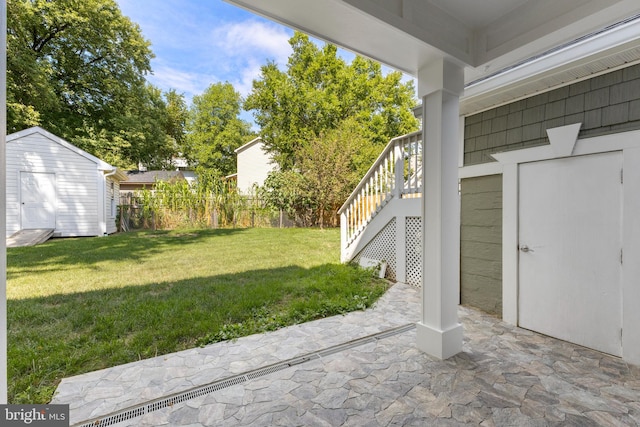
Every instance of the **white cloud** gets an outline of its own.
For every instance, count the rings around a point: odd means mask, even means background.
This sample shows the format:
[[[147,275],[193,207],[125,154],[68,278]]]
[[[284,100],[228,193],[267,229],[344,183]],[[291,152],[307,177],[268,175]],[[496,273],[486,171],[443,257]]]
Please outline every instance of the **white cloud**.
[[[252,61],[245,66],[241,71],[240,69],[239,77],[233,82],[234,86],[239,93],[245,98],[251,91],[253,87],[253,81],[259,78],[261,73],[261,69],[260,69],[263,64],[257,63],[259,62]]]
[[[284,65],[292,51],[288,41],[292,34],[283,27],[253,20],[229,23],[217,28],[212,35],[215,45],[228,55],[233,56],[244,55],[248,62],[257,61],[265,64],[267,59],[273,60],[280,65]]]
[[[227,81],[233,84],[235,89],[245,98],[251,91],[253,80],[260,77],[260,67],[270,60],[284,68],[292,51],[288,42],[293,32],[278,25],[252,19],[226,23],[206,32],[201,26],[197,37],[195,31],[188,35],[186,31],[175,31],[174,36],[182,41],[182,49],[174,49],[172,58],[158,58],[152,61],[154,74],[149,80],[164,89],[170,87],[184,93],[189,101],[195,95],[201,94],[212,83]]]
[[[173,67],[165,65],[155,65],[153,75],[147,80],[166,91],[168,87],[174,89],[179,93],[184,93],[189,102],[194,95],[200,95],[211,83],[220,80],[213,76],[206,76],[193,72],[177,69]]]

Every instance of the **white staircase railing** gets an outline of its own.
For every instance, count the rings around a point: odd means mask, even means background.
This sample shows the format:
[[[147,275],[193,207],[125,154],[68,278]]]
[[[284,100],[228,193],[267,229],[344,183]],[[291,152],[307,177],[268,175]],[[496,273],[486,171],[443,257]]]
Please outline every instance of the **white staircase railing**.
[[[347,246],[354,241],[376,214],[393,198],[421,197],[422,188],[422,132],[418,131],[391,140],[338,212],[341,217],[341,238],[343,247]]]

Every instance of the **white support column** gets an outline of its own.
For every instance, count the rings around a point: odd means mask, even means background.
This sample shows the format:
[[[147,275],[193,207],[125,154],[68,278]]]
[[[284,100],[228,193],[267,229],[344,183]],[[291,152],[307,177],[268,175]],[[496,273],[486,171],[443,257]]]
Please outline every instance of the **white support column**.
[[[5,237],[6,221],[6,63],[6,33],[7,29],[6,10],[6,0],[0,1],[0,166],[0,228],[3,237],[0,241],[0,404],[6,404],[8,397],[7,366],[7,334],[6,267],[6,241]]]
[[[459,302],[459,243],[460,213],[458,189],[459,111],[459,98],[464,88],[463,67],[444,59],[432,62],[418,72],[419,92],[423,103],[423,231],[422,240],[423,254],[422,277],[422,320],[417,325],[417,346],[423,351],[442,360],[448,358],[462,351],[462,326],[458,320],[457,309]]]

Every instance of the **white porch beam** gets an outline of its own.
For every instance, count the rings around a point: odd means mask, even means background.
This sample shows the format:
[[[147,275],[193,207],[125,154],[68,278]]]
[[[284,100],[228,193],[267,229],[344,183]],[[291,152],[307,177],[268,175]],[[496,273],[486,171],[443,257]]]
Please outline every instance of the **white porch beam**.
[[[457,308],[459,301],[459,234],[460,214],[458,188],[459,114],[459,100],[464,88],[464,68],[446,59],[440,59],[419,70],[418,77],[419,94],[422,98],[423,108],[423,211],[422,319],[417,325],[417,345],[422,351],[440,359],[448,358],[462,351],[462,325],[458,322]]]
[[[6,19],[6,0],[0,1],[0,166],[0,229],[4,236],[6,227],[6,107],[6,30],[7,26]],[[7,309],[6,286],[6,239],[2,238],[0,242],[0,404],[6,404],[8,397],[7,366]]]

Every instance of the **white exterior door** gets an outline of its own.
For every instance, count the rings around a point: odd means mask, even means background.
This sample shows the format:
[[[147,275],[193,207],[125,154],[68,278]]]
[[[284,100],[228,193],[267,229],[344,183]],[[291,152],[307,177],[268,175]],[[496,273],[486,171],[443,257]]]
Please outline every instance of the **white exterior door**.
[[[622,152],[606,153],[521,164],[519,168],[519,255],[518,324],[524,328],[618,356],[622,355],[621,329],[622,325],[622,233]]]
[[[51,173],[42,173],[20,172],[21,224],[21,229],[55,228],[55,208],[56,204],[55,181],[55,174]]]

